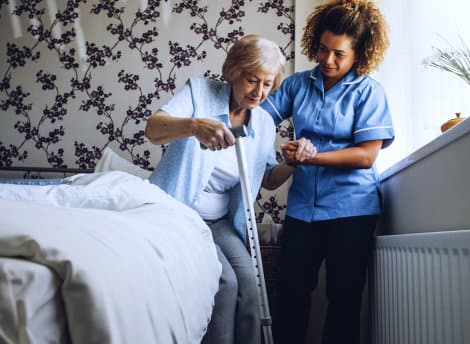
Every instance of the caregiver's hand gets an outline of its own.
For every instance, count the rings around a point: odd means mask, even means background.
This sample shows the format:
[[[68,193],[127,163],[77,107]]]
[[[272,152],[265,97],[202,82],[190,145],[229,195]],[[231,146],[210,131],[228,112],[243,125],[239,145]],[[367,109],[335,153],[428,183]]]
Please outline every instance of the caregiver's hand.
[[[305,138],[299,138],[301,139],[289,141],[281,144],[282,153],[285,160],[288,165],[296,166],[307,160],[312,159],[317,154],[317,150],[310,140]]]

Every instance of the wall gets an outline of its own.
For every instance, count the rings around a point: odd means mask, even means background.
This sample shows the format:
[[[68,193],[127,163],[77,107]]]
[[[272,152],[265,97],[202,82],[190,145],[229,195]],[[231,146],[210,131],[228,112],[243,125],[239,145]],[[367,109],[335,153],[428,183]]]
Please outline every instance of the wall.
[[[0,81],[0,166],[28,166],[93,168],[105,147],[109,146],[125,158],[144,168],[152,169],[166,147],[150,145],[144,137],[145,120],[182,86],[189,76],[205,76],[218,79],[222,63],[229,48],[236,40],[248,33],[257,33],[277,41],[289,59],[286,74],[293,72],[294,44],[294,0],[280,1],[212,1],[208,0],[196,1],[155,0],[127,1],[118,0],[96,1],[74,0],[67,1],[49,0],[24,2],[18,0],[0,1]],[[264,213],[269,213],[275,222],[283,222],[287,184],[274,192],[263,191],[257,199],[258,220],[262,219]],[[278,141],[284,140],[292,135],[291,123],[286,121],[278,127]]]

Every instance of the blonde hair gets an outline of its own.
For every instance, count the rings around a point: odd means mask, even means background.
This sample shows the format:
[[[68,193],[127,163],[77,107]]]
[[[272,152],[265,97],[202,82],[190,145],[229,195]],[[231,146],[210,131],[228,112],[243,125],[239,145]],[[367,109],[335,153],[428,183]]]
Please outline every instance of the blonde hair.
[[[308,59],[317,61],[317,57],[321,36],[325,31],[329,31],[336,35],[346,35],[351,38],[357,61],[354,67],[358,75],[368,74],[372,71],[378,68],[384,57],[389,44],[387,33],[388,27],[386,22],[378,7],[373,1],[365,0],[330,0],[315,8],[308,18],[301,42],[302,52]]]
[[[275,42],[257,35],[247,35],[238,40],[229,50],[225,61],[222,67],[222,74],[225,80],[231,82],[236,79],[244,72],[254,73],[260,70],[264,72],[275,74],[272,90],[278,88],[283,79],[284,69],[286,63],[286,59],[279,47]]]

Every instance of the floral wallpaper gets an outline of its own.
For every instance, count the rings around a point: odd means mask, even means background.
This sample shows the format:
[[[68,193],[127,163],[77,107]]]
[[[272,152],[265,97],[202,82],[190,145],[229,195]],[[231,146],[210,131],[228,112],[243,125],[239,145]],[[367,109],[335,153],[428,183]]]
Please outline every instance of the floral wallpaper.
[[[122,156],[143,168],[151,170],[165,150],[165,146],[151,145],[144,137],[145,120],[191,76],[202,76],[221,80],[221,68],[227,49],[244,34],[257,33],[277,41],[289,61],[286,74],[293,72],[294,50],[294,0],[255,1],[251,0],[142,0],[138,1],[108,0],[99,1],[83,0],[0,0],[0,52],[0,166],[31,166],[92,169],[100,158],[104,148],[108,146]],[[273,192],[262,190],[257,199],[258,220],[272,219],[275,223],[283,223],[287,185]],[[285,121],[278,128],[278,142],[293,136],[292,123]]]

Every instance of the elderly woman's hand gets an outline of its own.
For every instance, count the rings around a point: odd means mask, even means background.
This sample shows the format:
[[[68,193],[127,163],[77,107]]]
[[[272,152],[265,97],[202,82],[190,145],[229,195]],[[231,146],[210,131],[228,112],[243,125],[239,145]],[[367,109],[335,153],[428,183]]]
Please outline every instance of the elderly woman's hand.
[[[312,143],[311,141],[305,138],[299,138],[301,139],[286,142],[281,145],[282,153],[286,163],[289,165],[296,166],[309,159],[312,159],[317,153],[316,147]]]
[[[224,149],[234,144],[236,140],[231,131],[226,127],[224,123],[210,119],[202,118],[198,118],[193,121],[193,125],[192,130],[194,136],[206,147],[211,150],[217,150]]]

